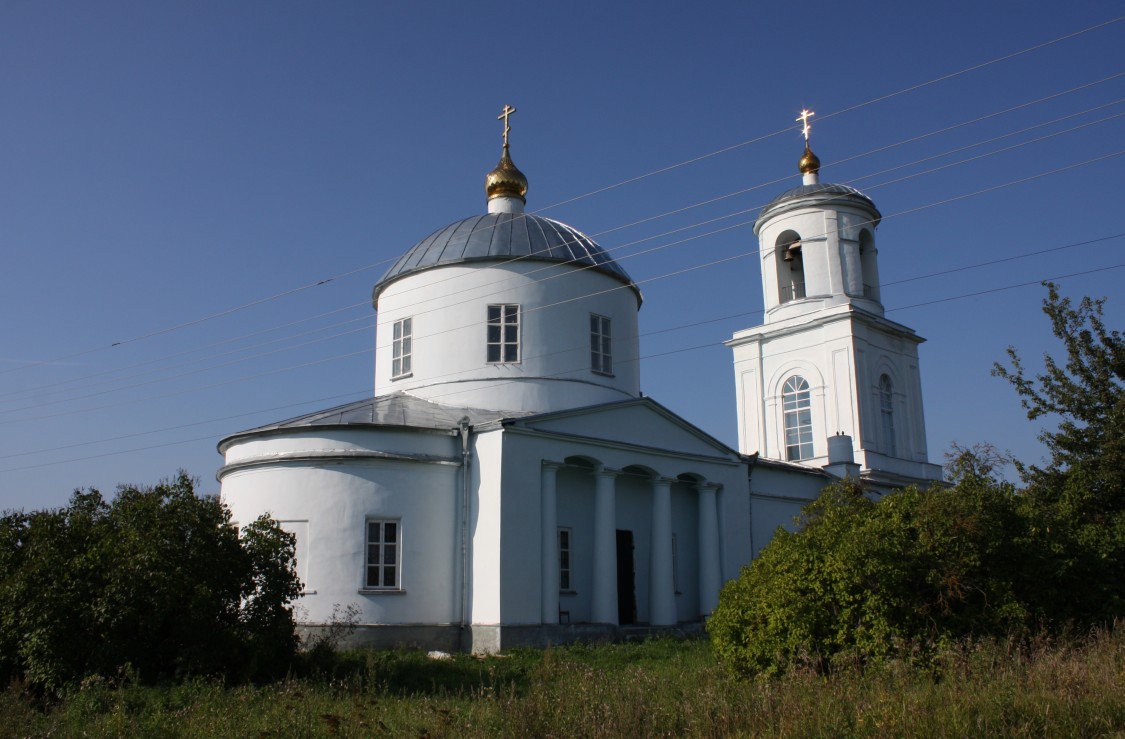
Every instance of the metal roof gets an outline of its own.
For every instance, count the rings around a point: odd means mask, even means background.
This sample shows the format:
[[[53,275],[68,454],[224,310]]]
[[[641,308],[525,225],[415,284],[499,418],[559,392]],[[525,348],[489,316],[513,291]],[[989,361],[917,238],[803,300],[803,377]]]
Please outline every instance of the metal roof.
[[[462,418],[467,417],[474,426],[496,420],[524,415],[518,412],[494,411],[443,405],[402,393],[398,392],[388,395],[369,398],[236,433],[222,440],[219,445],[221,450],[226,443],[240,437],[272,431],[293,430],[312,427],[347,426],[377,426],[415,428],[435,430],[450,430],[456,428]]]
[[[631,287],[640,299],[640,291],[623,268],[589,237],[569,226],[545,217],[523,213],[492,213],[463,219],[436,231],[407,251],[383,276],[375,286],[373,294],[376,298],[388,284],[406,275],[433,267],[475,261],[503,261],[516,259],[568,263],[589,267],[612,277]]]
[[[847,200],[858,199],[860,204],[869,208],[875,212],[877,221],[881,217],[872,199],[853,187],[840,184],[822,183],[804,185],[787,190],[776,197],[761,210],[758,217],[760,219],[769,211],[787,201],[819,195],[829,196],[833,199]]]

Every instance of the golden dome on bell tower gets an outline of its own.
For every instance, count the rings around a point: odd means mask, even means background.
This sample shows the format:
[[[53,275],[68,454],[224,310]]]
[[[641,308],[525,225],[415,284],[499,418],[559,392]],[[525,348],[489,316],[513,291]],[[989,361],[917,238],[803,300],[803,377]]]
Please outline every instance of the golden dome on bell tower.
[[[821,165],[819,158],[812,151],[807,141],[806,141],[803,154],[799,161],[799,171],[803,174],[817,174]]]
[[[803,154],[798,163],[800,173],[803,175],[803,181],[805,185],[818,184],[818,174],[820,166],[820,160],[811,150],[809,141],[811,129],[809,118],[816,114],[812,111],[803,108],[796,121],[802,124],[801,130],[804,137],[805,146]]]

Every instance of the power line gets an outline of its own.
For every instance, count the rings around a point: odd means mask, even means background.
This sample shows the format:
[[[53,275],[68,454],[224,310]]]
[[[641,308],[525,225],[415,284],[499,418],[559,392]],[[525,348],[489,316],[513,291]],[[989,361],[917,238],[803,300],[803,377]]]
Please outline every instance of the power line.
[[[1047,176],[1122,154],[1125,150],[1117,152],[1075,164],[990,187],[966,194],[928,204],[897,213],[884,216],[883,220],[922,210],[927,208],[945,204],[995,190]],[[758,251],[752,250],[721,258],[713,261],[690,266],[676,271],[639,281],[639,284],[661,280],[677,276],[700,269],[716,266],[727,262],[754,255]],[[615,291],[619,289],[629,289],[623,285],[594,293],[586,293],[568,298],[568,299],[528,309],[524,312],[531,312],[543,310],[601,294]],[[702,234],[697,235],[664,245],[659,248],[665,248],[749,225],[754,221],[747,221],[731,225]],[[322,362],[311,362],[287,368],[283,368],[245,378],[237,379],[215,385],[208,385],[198,389],[209,389],[216,386],[242,381],[246,379],[254,379],[277,372],[300,368]],[[414,341],[433,337],[478,325],[474,322],[422,336],[413,337]],[[364,350],[322,360],[327,361],[359,355],[368,351]],[[23,410],[27,410],[52,404],[48,403],[16,409],[12,409],[8,412]],[[566,274],[574,274],[590,267],[584,265],[581,267]],[[38,416],[33,419],[20,419],[23,420],[37,420],[56,416]],[[93,409],[85,409],[76,412],[84,412],[105,408],[106,406]],[[192,390],[187,390],[169,394],[174,395],[182,394]],[[162,395],[151,399],[162,398],[170,395]],[[386,344],[378,348],[386,348]],[[105,393],[96,393],[93,395],[99,395]]]
[[[115,341],[108,345],[96,347],[50,359],[41,360],[2,370],[2,374],[61,361],[66,361],[93,353],[159,336],[245,310],[295,293],[302,292],[392,261],[388,259],[377,262],[224,310],[157,330]],[[1060,43],[1109,26],[1124,20],[1124,15],[1085,28],[914,85],[831,112],[820,115],[822,121],[882,102]],[[544,207],[533,212],[538,213],[612,190],[759,142],[793,130],[791,126],[630,178]]]
[[[919,163],[936,159],[949,154],[993,142],[1039,128],[1071,118],[1108,107],[1122,102],[1122,98],[1115,101],[1064,116],[1045,122],[1007,133],[1003,135],[995,137],[964,146],[919,160],[914,162],[897,166],[878,173],[867,174],[852,180],[852,182],[856,182],[883,173],[905,168]],[[1097,84],[1123,76],[1125,76],[1125,72],[1107,77],[1059,92],[1016,106],[975,119],[973,120],[976,121],[996,116],[1005,112],[1026,107],[1035,103],[1059,97],[1079,89],[1084,89]],[[618,246],[606,251],[614,251],[646,241],[693,229],[707,224],[712,223],[747,212],[751,212],[758,208],[751,208],[705,221],[692,224],[659,234]],[[311,320],[356,307],[367,306],[365,301],[360,303],[352,304],[341,309],[324,313],[319,316],[288,323],[280,327],[272,328],[235,338],[213,343],[202,348],[217,346],[275,330]],[[175,358],[194,353],[200,349],[194,349],[175,353],[164,357],[128,366],[124,368],[117,368],[89,375],[87,377],[103,376],[109,374],[116,374],[132,367],[150,365],[165,359]],[[74,380],[70,380],[38,386],[34,388],[28,388],[14,391],[4,394],[0,394],[0,397],[22,394],[33,392],[39,392],[47,388],[62,385],[73,385]],[[352,321],[342,322],[318,329],[293,336],[266,342],[266,344],[275,343],[282,341],[288,341],[310,333],[314,333],[325,330],[333,326],[337,326],[360,319],[352,319]],[[965,125],[974,121],[970,121],[933,132],[914,137],[904,141],[913,141],[947,130]],[[1059,135],[1081,128],[1081,126],[1066,131],[1056,132],[1048,136],[1028,142],[1024,142],[1014,146],[1021,146],[1053,136]],[[215,358],[226,356],[248,350],[254,347],[243,347],[219,355]],[[641,255],[667,247],[667,245],[646,250],[628,255],[630,257]],[[688,209],[695,207],[700,204],[695,204],[671,211],[665,213],[673,213],[682,212]],[[979,158],[1008,150],[1015,147],[1007,147],[1009,148],[987,153],[974,158]],[[747,188],[738,192],[745,192],[762,187],[766,184],[774,184],[772,183],[765,183],[762,185],[757,185],[751,188]],[[867,154],[860,154],[841,161],[851,161]],[[331,279],[310,284],[305,288],[322,284],[331,280]],[[972,161],[972,158],[961,162],[944,165],[943,169],[963,162]],[[666,214],[659,214],[643,220],[653,220],[661,217]],[[628,224],[608,230],[611,231],[619,230],[633,224]],[[164,371],[165,370],[157,368],[141,375]],[[1086,124],[1084,125],[1090,125],[1112,119],[1117,116]],[[879,183],[881,184],[872,186],[867,189],[873,189],[891,183]],[[729,196],[722,196],[705,202],[714,202]],[[872,151],[879,151],[890,147],[882,147]],[[518,257],[510,261],[518,261],[525,257]],[[87,387],[95,387],[100,383],[96,383],[92,385],[87,385]],[[918,176],[925,173],[916,173],[910,177]],[[201,358],[195,362],[206,361],[206,358]],[[360,270],[354,270],[344,275],[351,274]],[[542,270],[533,270],[530,274],[534,273]],[[283,294],[289,294],[295,291],[290,291]],[[120,389],[128,389],[129,385],[125,387]],[[20,409],[8,409],[11,410],[22,410]],[[325,340],[332,338],[328,336]],[[251,359],[255,357],[250,357],[246,359]],[[85,398],[91,396],[81,396]],[[605,231],[601,233],[606,233],[609,231]],[[674,242],[678,244],[683,242]],[[262,301],[256,301],[255,304]],[[139,375],[133,375],[134,378]],[[788,175],[787,177],[782,179],[788,179]],[[113,392],[111,390],[105,392]]]
[[[1114,270],[1125,267],[1125,263],[1066,274],[1053,276],[1025,282],[942,298],[884,310],[887,312],[904,310],[989,294],[1011,290],[1032,285],[1039,285],[1045,282],[1058,281],[1070,278]]]

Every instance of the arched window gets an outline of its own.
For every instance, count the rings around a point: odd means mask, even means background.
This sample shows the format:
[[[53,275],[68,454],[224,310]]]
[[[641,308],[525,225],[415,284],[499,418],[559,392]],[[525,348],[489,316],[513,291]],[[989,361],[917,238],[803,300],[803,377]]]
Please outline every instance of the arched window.
[[[811,408],[811,394],[807,381],[799,376],[793,376],[785,382],[783,392],[783,407],[785,431],[786,459],[790,461],[797,461],[814,457]]]
[[[886,374],[882,374],[879,381],[881,421],[884,449],[889,456],[897,456],[897,447],[895,437],[895,432],[893,406],[893,384],[891,378]]]
[[[778,236],[775,247],[775,260],[779,291],[779,303],[782,304],[806,297],[801,238],[800,235],[790,229]]]
[[[876,251],[873,237],[870,231],[865,229],[860,232],[859,241],[860,265],[863,287],[863,297],[875,301],[880,301],[879,282],[876,261]]]

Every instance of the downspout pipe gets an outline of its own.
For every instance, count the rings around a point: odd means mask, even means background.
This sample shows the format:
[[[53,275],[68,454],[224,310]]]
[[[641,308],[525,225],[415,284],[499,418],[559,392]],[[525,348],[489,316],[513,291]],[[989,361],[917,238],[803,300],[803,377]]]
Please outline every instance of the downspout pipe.
[[[462,648],[465,648],[465,631],[469,624],[468,605],[469,571],[469,522],[471,507],[471,448],[470,444],[471,430],[470,420],[466,415],[458,422],[458,430],[461,448],[461,524],[460,541],[461,553],[460,630],[462,634]]]

